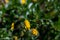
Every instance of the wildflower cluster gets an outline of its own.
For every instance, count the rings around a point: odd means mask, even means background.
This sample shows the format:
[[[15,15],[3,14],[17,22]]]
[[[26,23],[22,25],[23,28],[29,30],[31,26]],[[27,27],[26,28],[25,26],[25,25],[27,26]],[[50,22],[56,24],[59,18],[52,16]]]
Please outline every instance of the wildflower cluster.
[[[57,23],[60,23],[59,19],[60,21],[59,17],[60,19],[60,12],[59,14],[60,10],[60,2],[57,1],[59,0],[3,0],[5,1],[1,0],[0,1],[0,8],[1,6],[0,11],[0,40],[5,40],[1,38],[7,38],[9,40],[8,37],[9,38],[12,38],[10,40],[56,40],[60,40],[60,33],[59,29],[60,25],[59,27],[60,24]]]

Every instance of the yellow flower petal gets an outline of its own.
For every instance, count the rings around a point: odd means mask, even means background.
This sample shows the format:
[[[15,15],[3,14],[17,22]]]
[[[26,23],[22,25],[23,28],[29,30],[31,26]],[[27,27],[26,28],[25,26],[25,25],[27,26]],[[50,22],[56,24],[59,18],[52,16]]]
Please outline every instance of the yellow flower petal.
[[[11,26],[11,30],[15,29],[14,28],[14,23],[12,23]]]
[[[26,4],[26,0],[21,0],[21,4]]]
[[[32,34],[36,36],[38,35],[38,31],[37,30],[33,28],[32,30]]]
[[[29,30],[30,28],[30,23],[26,18],[25,22],[24,20],[25,28]]]

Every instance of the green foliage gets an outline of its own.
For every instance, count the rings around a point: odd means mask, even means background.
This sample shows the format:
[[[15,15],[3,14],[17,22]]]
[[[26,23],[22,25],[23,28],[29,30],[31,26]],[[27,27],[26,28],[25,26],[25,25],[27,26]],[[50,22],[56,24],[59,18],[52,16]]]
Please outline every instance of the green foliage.
[[[58,0],[38,0],[35,2],[32,0],[27,0],[26,3],[27,4],[21,4],[21,0],[9,0],[9,2],[7,3],[3,3],[5,2],[0,1],[1,2],[0,7],[0,29],[1,33],[0,31],[0,38],[5,38],[6,37],[13,38],[13,36],[17,36],[19,40],[59,40],[60,38],[59,39],[60,35],[60,1]],[[25,27],[24,21],[25,19],[29,20],[31,26],[30,30],[26,30]],[[38,30],[39,34],[36,36],[32,35],[31,30],[32,28],[36,28]],[[11,25],[14,21],[14,30],[11,30]],[[3,31],[3,28],[7,29]],[[23,36],[21,36],[22,34],[23,31]],[[4,36],[1,37],[2,34]]]

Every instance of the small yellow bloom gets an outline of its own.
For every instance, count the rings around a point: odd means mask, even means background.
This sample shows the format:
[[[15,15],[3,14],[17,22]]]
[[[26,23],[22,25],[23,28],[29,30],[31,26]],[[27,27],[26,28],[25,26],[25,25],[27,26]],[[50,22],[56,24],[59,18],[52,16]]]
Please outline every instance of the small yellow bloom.
[[[5,0],[6,3],[10,2],[8,1],[10,0]]]
[[[18,37],[16,36],[13,37],[15,38],[13,39],[18,40]]]
[[[24,25],[25,23],[25,28],[29,30],[30,28],[30,22],[26,19],[25,18]]]
[[[12,23],[11,26],[11,30],[15,29],[14,28],[14,23]]]
[[[32,34],[36,36],[38,35],[38,31],[37,30],[33,28],[32,30]]]
[[[21,4],[26,4],[26,0],[21,0]]]

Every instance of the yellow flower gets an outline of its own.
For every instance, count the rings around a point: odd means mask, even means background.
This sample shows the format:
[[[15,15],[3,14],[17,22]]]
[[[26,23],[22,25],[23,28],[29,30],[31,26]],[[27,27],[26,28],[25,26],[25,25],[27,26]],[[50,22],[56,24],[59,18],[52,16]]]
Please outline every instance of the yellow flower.
[[[25,28],[29,30],[30,28],[30,22],[26,19],[25,18],[24,25],[25,23]]]
[[[37,30],[33,28],[32,30],[32,34],[36,36],[38,35],[38,31]]]
[[[26,0],[21,0],[21,4],[26,4]]]
[[[16,40],[18,40],[18,37],[16,36],[12,37]]]
[[[8,1],[10,0],[5,0],[6,3],[10,2]]]
[[[11,26],[11,30],[15,29],[14,28],[14,23],[12,23]]]

